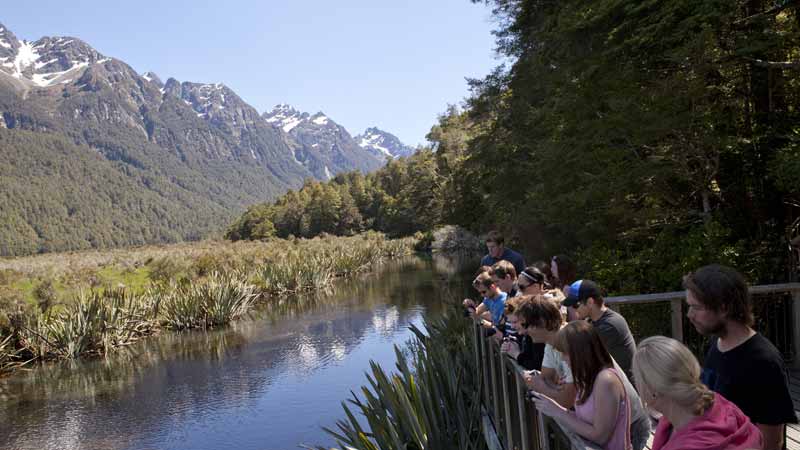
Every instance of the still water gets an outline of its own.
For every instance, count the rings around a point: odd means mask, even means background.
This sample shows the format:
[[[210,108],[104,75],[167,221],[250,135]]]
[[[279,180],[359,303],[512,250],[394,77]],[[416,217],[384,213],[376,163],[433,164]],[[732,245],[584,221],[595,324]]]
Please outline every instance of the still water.
[[[372,359],[387,369],[395,367],[394,345],[403,346],[411,337],[410,324],[422,325],[423,315],[436,316],[463,297],[468,281],[453,260],[412,258],[383,265],[378,273],[341,283],[329,294],[276,301],[222,331],[169,333],[143,341],[105,360],[46,365],[0,380],[0,449],[247,449],[272,450],[297,449],[301,445],[336,445],[320,427],[335,427],[335,421],[345,416],[340,404],[367,382],[364,375]]]

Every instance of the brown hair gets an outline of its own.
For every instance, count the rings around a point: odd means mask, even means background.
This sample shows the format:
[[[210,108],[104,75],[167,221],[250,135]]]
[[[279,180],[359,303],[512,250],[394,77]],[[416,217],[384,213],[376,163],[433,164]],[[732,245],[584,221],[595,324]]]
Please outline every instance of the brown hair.
[[[492,271],[492,267],[487,265],[484,265],[479,267],[475,274],[476,277],[482,273],[486,272],[490,272]]]
[[[531,300],[532,296],[520,296],[516,297],[512,297],[507,299],[504,305],[504,311],[506,315],[514,314],[517,315],[520,309],[523,305]]]
[[[473,281],[473,286],[477,286],[480,284],[487,288],[491,288],[495,284],[488,272],[481,272]]]
[[[496,230],[491,230],[493,231],[489,231],[485,240],[486,243],[493,242],[498,245],[503,245],[504,243],[504,237],[502,233]]]
[[[512,279],[516,279],[517,277],[516,269],[512,263],[506,260],[500,260],[491,267],[491,273],[496,276],[500,279],[504,279],[510,275]]]
[[[748,326],[752,326],[754,322],[751,306],[751,299],[747,283],[742,275],[734,269],[723,265],[714,264],[701,267],[683,278],[683,287],[694,295],[704,306],[716,312],[725,312],[728,318]]]
[[[577,267],[573,261],[565,255],[556,255],[551,259],[556,263],[558,274],[558,281],[560,284],[556,287],[561,287],[573,283],[577,278]]]
[[[570,366],[579,395],[578,404],[582,404],[586,402],[592,392],[595,381],[599,373],[604,369],[613,367],[613,361],[605,345],[593,325],[585,321],[573,321],[560,330],[556,336],[555,348],[569,357]]]
[[[557,331],[561,326],[563,322],[563,318],[559,309],[554,302],[545,298],[540,294],[535,296],[523,296],[529,299],[517,307],[515,314],[518,318],[525,323],[527,327],[533,326],[539,328],[543,328],[549,331]]]

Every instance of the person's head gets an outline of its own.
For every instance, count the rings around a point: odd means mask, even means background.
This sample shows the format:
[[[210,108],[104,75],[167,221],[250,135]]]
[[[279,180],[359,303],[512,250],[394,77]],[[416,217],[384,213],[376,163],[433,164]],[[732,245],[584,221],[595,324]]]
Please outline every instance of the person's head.
[[[502,291],[507,293],[512,290],[517,279],[516,270],[511,262],[504,260],[500,260],[492,266],[490,274],[493,280]]]
[[[484,265],[478,268],[474,275],[476,277],[482,273],[487,272],[491,272],[492,268],[490,267],[492,266]]]
[[[751,300],[747,283],[742,275],[733,268],[715,264],[705,266],[685,276],[683,280],[683,285],[686,290],[686,299],[688,307],[687,316],[700,334],[707,335],[715,335],[723,337],[727,334],[727,326],[730,321],[737,322],[748,327],[753,325],[754,320],[751,309]]]
[[[502,256],[504,249],[504,236],[500,232],[496,230],[491,230],[487,235],[485,242],[489,255],[493,258],[498,259]]]
[[[526,327],[523,327],[518,312],[523,305],[532,299],[530,296],[519,296],[507,299],[504,305],[504,312],[507,319],[507,323],[519,334],[526,334]]]
[[[546,277],[540,270],[532,266],[528,266],[519,275],[517,281],[518,289],[525,295],[535,295],[540,294],[545,290],[544,286],[546,281]]]
[[[545,342],[557,333],[563,323],[563,318],[558,307],[553,301],[545,298],[541,295],[523,296],[526,300],[520,304],[515,310],[515,315],[519,326],[518,331],[523,334],[527,334],[535,342],[541,343]]]
[[[487,272],[481,272],[473,281],[473,286],[479,293],[482,297],[487,298],[494,298],[499,293],[499,289],[492,279],[491,275]]]
[[[577,267],[566,255],[557,255],[552,257],[551,262],[551,271],[552,277],[558,280],[558,286],[559,288],[570,284],[576,280],[577,276]]]
[[[604,304],[604,299],[601,291],[598,285],[590,280],[577,280],[568,287],[565,300],[562,303],[563,306],[574,309],[578,319],[584,319],[601,310]]]
[[[544,287],[546,289],[550,289],[554,286],[551,285],[554,277],[551,268],[551,264],[541,260],[534,263],[530,266],[537,269],[545,276]]]
[[[596,377],[602,370],[613,366],[612,359],[606,347],[593,325],[585,321],[574,321],[563,327],[557,334],[554,347],[563,354],[570,367],[579,395],[577,403],[582,404],[588,399],[591,394]]]
[[[635,382],[642,399],[652,408],[663,413],[671,403],[696,415],[701,415],[713,404],[714,396],[710,389],[700,381],[701,368],[697,360],[690,350],[677,340],[661,336],[653,336],[642,341],[638,346],[633,359],[632,369]]]

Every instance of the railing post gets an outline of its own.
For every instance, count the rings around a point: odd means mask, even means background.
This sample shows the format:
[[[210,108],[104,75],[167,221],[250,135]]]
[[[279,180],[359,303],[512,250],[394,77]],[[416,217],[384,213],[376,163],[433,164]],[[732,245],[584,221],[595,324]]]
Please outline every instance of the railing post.
[[[793,301],[792,302],[792,330],[793,348],[794,352],[792,364],[793,368],[800,369],[800,289],[794,289],[791,293]]]
[[[506,434],[506,450],[514,450],[515,448],[513,423],[511,406],[510,401],[513,380],[509,379],[516,376],[513,366],[509,371],[509,365],[507,360],[507,356],[500,352],[501,364],[503,398],[504,402],[503,409]]]
[[[671,320],[672,338],[684,343],[683,322],[683,298],[671,299]]]
[[[493,350],[492,369],[494,385],[494,400],[495,422],[496,430],[501,437],[505,437],[505,427],[506,423],[504,399],[505,395],[503,379],[504,370],[502,357],[504,357],[499,349],[499,345],[491,338],[490,346]]]
[[[528,409],[526,406],[526,397],[527,387],[524,380],[519,372],[515,371],[516,382],[517,408],[517,412],[519,416],[520,426],[520,432],[521,450],[533,450],[530,446],[530,428],[533,418],[528,415]]]

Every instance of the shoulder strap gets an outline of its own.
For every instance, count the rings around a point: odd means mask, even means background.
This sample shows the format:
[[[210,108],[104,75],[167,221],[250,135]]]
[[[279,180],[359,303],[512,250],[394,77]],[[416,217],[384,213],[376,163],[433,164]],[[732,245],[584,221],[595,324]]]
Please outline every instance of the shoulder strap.
[[[625,383],[622,379],[620,375],[614,367],[611,367],[606,369],[606,371],[610,369],[620,382],[623,392],[623,400],[625,405],[626,411],[626,415],[625,440],[626,450],[632,450],[631,431],[631,418],[632,412],[630,402],[628,398],[627,391],[625,388]]]

